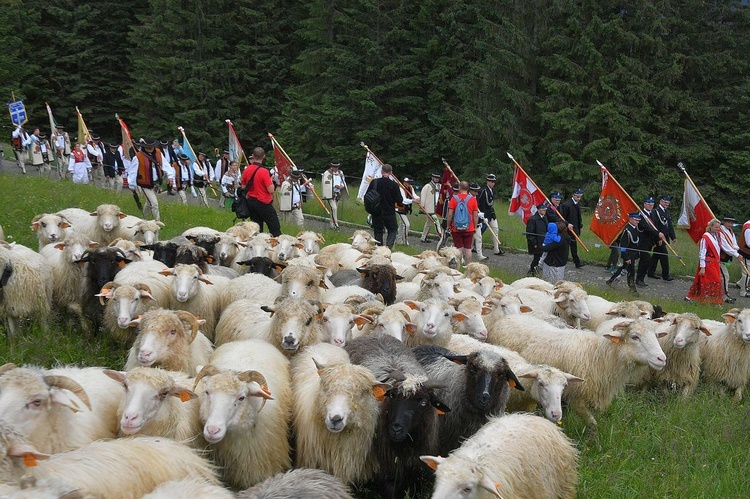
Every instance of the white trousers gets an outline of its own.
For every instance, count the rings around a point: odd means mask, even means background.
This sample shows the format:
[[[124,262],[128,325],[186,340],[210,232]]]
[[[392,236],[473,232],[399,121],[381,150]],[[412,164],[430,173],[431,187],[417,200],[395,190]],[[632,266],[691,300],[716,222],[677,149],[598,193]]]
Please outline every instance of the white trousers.
[[[154,220],[160,221],[160,216],[158,200],[156,192],[150,188],[145,188],[138,186],[135,191],[141,196],[145,198],[143,202],[143,210],[144,218],[153,217]]]
[[[400,224],[396,241],[397,244],[408,244],[408,236],[410,228],[410,223],[408,215],[406,214],[397,213],[398,217],[400,221]]]

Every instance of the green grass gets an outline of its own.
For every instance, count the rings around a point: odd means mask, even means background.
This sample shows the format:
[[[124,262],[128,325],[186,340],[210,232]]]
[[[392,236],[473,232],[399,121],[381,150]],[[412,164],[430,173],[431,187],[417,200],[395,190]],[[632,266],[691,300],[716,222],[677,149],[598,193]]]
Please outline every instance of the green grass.
[[[566,412],[563,427],[566,433],[576,441],[581,452],[579,471],[579,497],[606,498],[714,498],[747,497],[750,489],[750,459],[746,456],[750,445],[750,415],[744,404],[737,404],[719,387],[702,384],[696,394],[687,399],[661,393],[629,390],[617,398],[608,411],[598,415],[600,449],[584,429],[582,421],[570,411]],[[6,234],[21,244],[36,248],[36,236],[29,228],[31,218],[36,214],[74,206],[93,210],[98,204],[109,202],[118,204],[128,213],[137,214],[130,194],[115,194],[88,186],[77,186],[30,177],[0,175],[0,222]],[[38,364],[44,366],[62,364],[101,365],[119,368],[125,363],[125,349],[104,337],[92,338],[82,334],[74,327],[55,317],[51,334],[45,336],[37,326],[15,339],[0,338],[0,364],[7,362]],[[222,229],[232,225],[232,214],[227,211],[163,203],[161,208],[166,227],[161,234],[163,238],[173,237],[189,226],[205,225]],[[526,251],[521,222],[506,215],[508,206],[499,203],[501,239],[505,245]],[[701,317],[718,319],[724,308],[707,305],[688,305],[681,302],[661,302],[670,311],[696,311]],[[365,220],[364,210],[352,200],[347,200],[340,218],[361,223]],[[604,264],[608,249],[594,247],[591,233],[584,231],[584,241],[593,249],[585,260]],[[683,255],[694,255],[697,251],[695,245],[685,237],[681,237],[677,248]],[[612,300],[627,299],[627,295],[608,289],[591,289]],[[327,231],[324,235],[328,243],[346,241],[347,233]],[[507,281],[515,280],[520,275],[494,268],[493,274]],[[322,211],[314,200],[306,204],[306,212]],[[414,217],[413,229],[420,230],[423,217]],[[285,226],[284,232],[295,234],[298,228]],[[695,265],[695,259],[685,259],[689,267]],[[364,491],[360,497],[376,497]]]

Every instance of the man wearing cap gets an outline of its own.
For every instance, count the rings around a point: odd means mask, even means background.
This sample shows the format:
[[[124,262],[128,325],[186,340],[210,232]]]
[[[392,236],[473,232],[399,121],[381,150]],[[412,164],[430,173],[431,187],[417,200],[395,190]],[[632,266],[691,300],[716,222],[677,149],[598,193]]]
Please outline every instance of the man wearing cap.
[[[434,224],[429,219],[436,220],[436,209],[440,192],[440,184],[441,176],[437,173],[432,173],[430,182],[423,186],[420,192],[420,201],[424,209],[429,217],[424,221],[424,226],[420,240],[423,242],[427,242],[429,233],[431,228]],[[436,226],[436,232],[438,232]]]
[[[606,282],[608,286],[612,286],[615,280],[624,270],[627,274],[627,283],[630,290],[633,294],[638,294],[635,281],[635,260],[639,258],[640,238],[643,236],[639,229],[639,224],[642,220],[642,215],[638,212],[629,213],[628,224],[623,231],[620,240],[620,245],[623,263],[615,272],[610,279]]]
[[[580,201],[584,191],[578,187],[573,193],[571,198],[562,203],[560,211],[563,217],[568,223],[568,229],[576,235],[580,236],[583,226],[580,205]],[[576,268],[580,268],[584,266],[578,255],[577,241],[575,236],[571,233],[570,244],[570,253]]]
[[[542,247],[547,230],[549,222],[547,215],[548,208],[546,203],[541,203],[536,208],[536,213],[529,218],[526,227],[526,234],[528,249],[528,253],[533,256],[527,276],[537,276],[537,270],[543,251]]]
[[[376,190],[380,196],[381,201],[380,203],[381,213],[372,215],[373,229],[375,238],[381,246],[385,244],[388,248],[392,248],[395,242],[398,231],[398,223],[395,211],[396,204],[403,204],[404,200],[399,187],[391,177],[392,171],[392,165],[386,164],[382,166],[381,172],[382,176],[373,180],[366,191]],[[383,235],[387,228],[387,238],[384,243]]]
[[[414,200],[419,201],[419,197],[416,196],[412,184],[414,179],[407,175],[403,177],[402,184],[404,188],[399,188],[404,202],[396,205],[396,212],[400,221],[399,235],[398,236],[396,242],[402,244],[409,245],[408,241],[408,237],[410,226],[409,216],[412,212],[412,205]]]
[[[185,154],[180,153],[178,157],[178,164],[175,170],[174,187],[183,205],[187,205],[186,189],[192,186],[192,177],[191,158]]]
[[[105,187],[113,190],[117,189],[116,177],[118,172],[124,170],[124,165],[121,157],[117,150],[119,144],[116,142],[110,142],[106,150],[103,155],[103,165],[105,180]]]
[[[653,219],[655,216],[653,213],[655,201],[653,197],[646,197],[643,204],[642,213],[646,216],[642,216],[638,226],[640,233],[640,255],[636,278],[636,285],[640,287],[648,287],[644,280],[651,266],[651,249],[658,244],[664,245],[665,235],[657,229]]]
[[[729,268],[733,257],[737,257],[740,262],[744,262],[744,257],[738,252],[739,248],[736,237],[733,231],[733,226],[736,221],[732,216],[725,216],[722,221],[719,232],[720,252],[720,268],[722,276],[722,284],[726,303],[733,303],[737,300],[729,295]]]
[[[72,149],[69,134],[64,131],[64,126],[60,125],[56,125],[55,133],[51,138],[56,154],[56,158],[58,173],[61,178],[65,176],[66,166],[69,162],[69,158]]]
[[[92,183],[96,186],[104,186],[104,175],[102,167],[103,161],[103,150],[100,137],[96,134],[92,132],[90,140],[86,146],[86,151],[90,162],[92,166]]]
[[[143,207],[143,213],[146,218],[153,215],[153,219],[160,221],[160,214],[157,194],[155,190],[156,186],[161,183],[163,176],[163,172],[161,168],[162,162],[162,156],[161,152],[157,147],[157,139],[141,139],[133,145],[140,147],[140,151],[136,153],[131,162],[131,166],[128,172],[128,186],[138,194],[144,196],[146,201]]]
[[[193,172],[193,185],[197,191],[200,204],[206,207],[209,207],[206,191],[206,185],[211,183],[214,179],[212,170],[204,152],[200,152],[199,151],[197,161],[192,164]]]
[[[482,230],[483,224],[487,223],[484,213],[480,209],[478,213],[478,218],[476,230],[475,229],[472,244],[472,253],[476,251],[478,261],[483,261],[488,259],[488,257],[483,255],[483,251]],[[481,189],[478,183],[474,182],[469,182],[469,194],[476,198],[478,195]]]
[[[331,225],[334,230],[339,230],[338,217],[338,203],[342,196],[342,192],[346,191],[347,188],[345,180],[344,173],[340,170],[341,162],[337,160],[333,160],[329,162],[329,167],[322,175],[322,199],[326,200],[329,206],[331,214]]]
[[[279,211],[281,212],[283,220],[288,223],[292,222],[301,227],[304,225],[304,219],[302,211],[302,194],[300,188],[300,179],[302,175],[302,170],[295,169],[291,171],[289,176],[283,181],[280,188],[279,205]]]
[[[660,197],[659,204],[651,213],[651,218],[658,231],[664,234],[666,242],[672,242],[676,240],[676,236],[671,217],[668,211],[671,199],[667,194]],[[650,266],[647,274],[649,278],[657,279],[661,278],[656,275],[657,264],[661,263],[662,273],[661,277],[666,281],[674,280],[669,271],[669,260],[667,252],[667,247],[664,241],[659,240],[653,249]]]
[[[553,192],[549,197],[548,214],[547,212],[548,222],[551,223],[555,223],[562,220],[561,209],[561,204],[562,196],[560,192]]]
[[[486,184],[479,192],[477,196],[477,201],[479,210],[484,216],[484,223],[493,230],[495,235],[499,236],[498,224],[494,208],[494,188],[496,181],[496,176],[493,174],[486,174]],[[493,248],[494,255],[502,255],[504,252],[500,250],[498,240],[492,236]],[[482,232],[479,230],[481,239]]]
[[[241,187],[245,189],[251,220],[259,224],[262,232],[264,222],[268,227],[268,231],[275,237],[281,235],[281,231],[277,213],[273,206],[273,194],[275,190],[275,185],[271,178],[270,171],[262,166],[266,156],[263,147],[255,147],[250,162],[243,172],[241,179]]]

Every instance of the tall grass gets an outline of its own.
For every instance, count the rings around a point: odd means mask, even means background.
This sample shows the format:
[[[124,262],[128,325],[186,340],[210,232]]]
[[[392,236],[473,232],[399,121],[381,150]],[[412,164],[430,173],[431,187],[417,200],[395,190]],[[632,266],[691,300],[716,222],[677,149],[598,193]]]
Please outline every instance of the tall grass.
[[[585,429],[581,420],[568,409],[562,429],[576,441],[581,453],[579,472],[579,497],[604,498],[722,498],[747,497],[750,489],[750,460],[746,451],[750,448],[750,416],[745,404],[734,404],[721,387],[702,384],[696,394],[689,398],[655,392],[629,390],[618,397],[608,411],[596,416],[600,427],[597,441]],[[108,192],[88,186],[79,186],[30,177],[0,175],[0,224],[13,241],[36,248],[36,236],[29,228],[31,218],[36,214],[75,206],[90,210],[102,203],[117,203],[128,213],[137,214],[131,195]],[[77,326],[67,324],[63,317],[54,317],[51,335],[46,335],[35,325],[17,338],[0,340],[0,362],[28,363],[49,366],[60,364],[98,365],[121,368],[125,360],[125,348],[104,337],[92,338],[82,334]],[[228,210],[162,203],[162,218],[167,225],[162,234],[164,239],[178,234],[188,227],[202,225],[223,229],[231,225],[233,216]],[[506,216],[507,206],[498,204],[503,243],[511,247],[525,249],[520,221]],[[718,307],[661,301],[669,311],[696,311],[701,317],[718,319],[723,309]],[[351,200],[346,202],[340,217],[364,223],[364,210]],[[608,249],[591,246],[592,252],[584,257],[590,261],[605,263]],[[683,236],[677,250],[686,255],[695,253],[695,246]],[[625,295],[609,289],[591,289],[613,300],[624,299]],[[494,269],[492,274],[510,282],[520,276],[510,271]],[[328,231],[324,234],[329,242],[345,241],[347,233]],[[315,200],[307,202],[305,212],[316,212]],[[419,231],[422,217],[415,217],[414,228]],[[297,227],[284,226],[285,232],[295,234]],[[377,497],[363,490],[359,497]],[[591,235],[585,232],[584,239],[588,243]]]

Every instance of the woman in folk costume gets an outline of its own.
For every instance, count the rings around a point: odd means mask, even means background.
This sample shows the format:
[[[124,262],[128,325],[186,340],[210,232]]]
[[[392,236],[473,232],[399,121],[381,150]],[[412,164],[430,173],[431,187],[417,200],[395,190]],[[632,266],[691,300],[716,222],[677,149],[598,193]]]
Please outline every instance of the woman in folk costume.
[[[202,152],[199,152],[197,161],[193,163],[193,185],[196,189],[198,193],[198,197],[201,205],[209,207],[205,188],[206,184],[210,184],[214,179],[213,171],[206,159],[206,154]]]
[[[708,224],[705,232],[701,238],[699,248],[699,266],[692,285],[685,298],[686,302],[695,300],[706,303],[722,303],[724,299],[720,262],[720,244],[719,240],[720,222],[716,219],[712,219]]]
[[[412,212],[412,205],[415,200],[418,202],[420,198],[416,195],[412,184],[415,180],[409,176],[405,176],[402,181],[403,183],[403,188],[400,188],[404,203],[396,206],[396,212],[400,221],[400,226],[397,238],[397,244],[404,244],[408,246],[408,235],[410,228],[409,216]]]
[[[236,196],[236,190],[240,185],[241,174],[239,170],[239,165],[237,161],[231,161],[228,168],[221,178],[220,185],[222,191],[223,207],[230,208]]]
[[[89,173],[91,172],[92,166],[90,161],[86,153],[82,148],[81,143],[76,143],[70,157],[69,161],[68,172],[72,173],[72,179],[73,183],[82,184],[87,184],[89,181]]]

